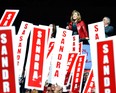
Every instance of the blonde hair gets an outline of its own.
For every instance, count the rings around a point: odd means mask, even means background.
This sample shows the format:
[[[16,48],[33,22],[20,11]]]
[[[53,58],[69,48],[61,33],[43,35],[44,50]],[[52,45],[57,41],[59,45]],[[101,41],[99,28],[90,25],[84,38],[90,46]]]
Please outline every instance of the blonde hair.
[[[73,18],[74,13],[78,13],[76,14],[80,17],[77,18],[77,22],[81,21],[81,16],[80,12],[76,11],[78,10],[73,10],[71,15],[70,20],[73,22],[74,21]]]

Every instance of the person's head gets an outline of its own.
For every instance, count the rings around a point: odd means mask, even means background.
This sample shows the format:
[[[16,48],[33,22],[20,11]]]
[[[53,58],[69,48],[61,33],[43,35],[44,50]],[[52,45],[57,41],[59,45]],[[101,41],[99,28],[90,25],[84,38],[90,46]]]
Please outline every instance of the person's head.
[[[39,92],[35,89],[34,89],[30,92],[33,93],[37,93]]]
[[[63,93],[63,87],[60,86],[56,84],[55,88],[54,93]]]
[[[46,93],[53,93],[52,89],[51,85],[52,87],[52,84],[49,84],[47,88],[47,89]]]
[[[110,24],[110,18],[105,16],[103,19],[104,25],[106,26]]]
[[[83,77],[86,81],[89,75],[89,73],[88,72],[84,72],[84,75]]]
[[[53,92],[55,89],[55,84],[53,84],[51,86]]]
[[[26,88],[25,93],[30,93],[30,91],[31,90],[27,89]]]
[[[50,28],[51,26],[54,32],[56,29],[56,27],[55,23],[53,23],[49,24]]]
[[[71,21],[77,21],[77,22],[81,21],[81,16],[80,12],[76,11],[78,10],[73,10],[70,18]]]

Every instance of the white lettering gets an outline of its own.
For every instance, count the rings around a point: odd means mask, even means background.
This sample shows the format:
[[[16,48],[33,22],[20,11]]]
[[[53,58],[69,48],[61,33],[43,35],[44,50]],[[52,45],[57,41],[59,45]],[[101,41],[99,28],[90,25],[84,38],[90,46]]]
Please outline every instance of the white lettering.
[[[111,93],[110,89],[105,89],[105,93]]]
[[[4,69],[2,71],[2,76],[3,80],[7,80],[9,77],[8,70]]]
[[[104,86],[106,87],[110,86],[110,81],[109,77],[104,77]]]
[[[7,55],[7,49],[5,45],[2,46],[2,52],[1,50],[2,54],[1,52],[2,55]]]
[[[8,67],[8,57],[2,57],[2,67]]]
[[[109,65],[105,66],[104,67],[104,75],[109,75],[110,74],[109,69]]]
[[[33,76],[33,81],[36,79],[38,79],[38,72],[36,71],[34,71]]]
[[[103,46],[103,53],[108,53],[109,51],[108,46],[109,45],[105,44]]]
[[[35,70],[39,70],[39,63],[35,62],[34,64],[34,68]]]
[[[7,43],[6,34],[2,34],[0,35],[1,39],[1,43],[3,44],[6,44]]]
[[[10,92],[10,89],[9,82],[3,82],[3,91],[4,93],[9,92]]]
[[[40,59],[40,55],[39,54],[35,54],[35,61],[39,61]]]

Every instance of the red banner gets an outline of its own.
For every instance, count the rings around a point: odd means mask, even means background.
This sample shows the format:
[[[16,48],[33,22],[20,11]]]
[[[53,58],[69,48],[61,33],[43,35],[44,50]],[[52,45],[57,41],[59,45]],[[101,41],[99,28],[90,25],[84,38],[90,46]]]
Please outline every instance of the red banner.
[[[81,92],[82,78],[83,78],[84,66],[86,58],[86,56],[84,55],[79,55],[76,61],[76,66],[75,67],[74,74],[72,75],[74,75],[72,79],[73,80],[71,86],[71,92],[76,93],[77,93]]]
[[[71,73],[75,60],[78,54],[76,53],[69,53],[67,65],[67,71],[65,79],[64,85],[68,85],[67,84],[69,80],[69,77]]]
[[[99,89],[99,93],[116,93],[115,86],[115,77],[116,79],[115,74],[115,65],[114,61],[115,63],[114,57],[114,53],[113,40],[105,40],[107,41],[97,42],[97,49],[98,53],[97,51],[98,63],[98,79],[99,85],[98,83]]]
[[[64,86],[64,91],[69,91],[70,89],[70,84],[72,80],[71,76],[72,78],[73,68],[74,67],[75,67],[74,63],[77,57],[78,57],[78,53],[69,53],[68,57],[67,66],[67,71],[65,77],[64,84],[65,88]],[[71,74],[71,72],[72,72],[72,73]]]
[[[55,40],[55,43],[52,55],[51,65],[50,74],[49,72],[49,77],[50,77],[48,81],[53,84],[57,84],[56,83],[59,85],[63,86],[64,84],[65,76],[66,72],[67,62],[66,60],[68,59],[68,54],[71,49],[71,44],[72,40],[71,42],[72,38],[71,40],[72,34],[72,32],[68,30],[58,27],[57,28],[57,32]]]
[[[14,60],[13,45],[13,34],[12,34],[13,32],[15,36],[15,31],[14,33],[15,28],[9,27],[0,27],[0,86],[1,90],[0,88],[0,93],[19,93],[19,91],[17,87],[19,86],[17,84],[16,86],[15,67]]]
[[[26,65],[27,70],[26,85],[27,88],[31,88],[31,89],[35,88],[33,89],[43,90],[44,85],[43,84],[43,79],[44,81],[43,76],[43,70],[44,62],[46,62],[45,60],[47,56],[47,53],[44,52],[47,52],[47,48],[45,48],[45,47],[47,43],[47,36],[48,34],[46,30],[35,26],[33,28],[33,32],[31,34],[30,45],[28,57],[27,66]]]
[[[0,26],[11,26],[13,23],[19,11],[20,10],[10,10],[6,9],[0,21]]]
[[[93,72],[93,69],[91,69],[91,72],[90,70],[89,75],[86,82],[82,93],[91,93],[95,92],[95,84]]]

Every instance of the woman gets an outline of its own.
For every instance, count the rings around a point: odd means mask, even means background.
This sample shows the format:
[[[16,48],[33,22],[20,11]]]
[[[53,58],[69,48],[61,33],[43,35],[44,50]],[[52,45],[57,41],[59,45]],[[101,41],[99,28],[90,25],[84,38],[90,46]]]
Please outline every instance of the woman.
[[[84,39],[88,39],[88,34],[86,26],[83,20],[81,20],[81,15],[77,10],[73,10],[70,18],[70,22],[66,28],[67,29],[74,31],[72,33],[72,35],[79,35],[80,40]]]

